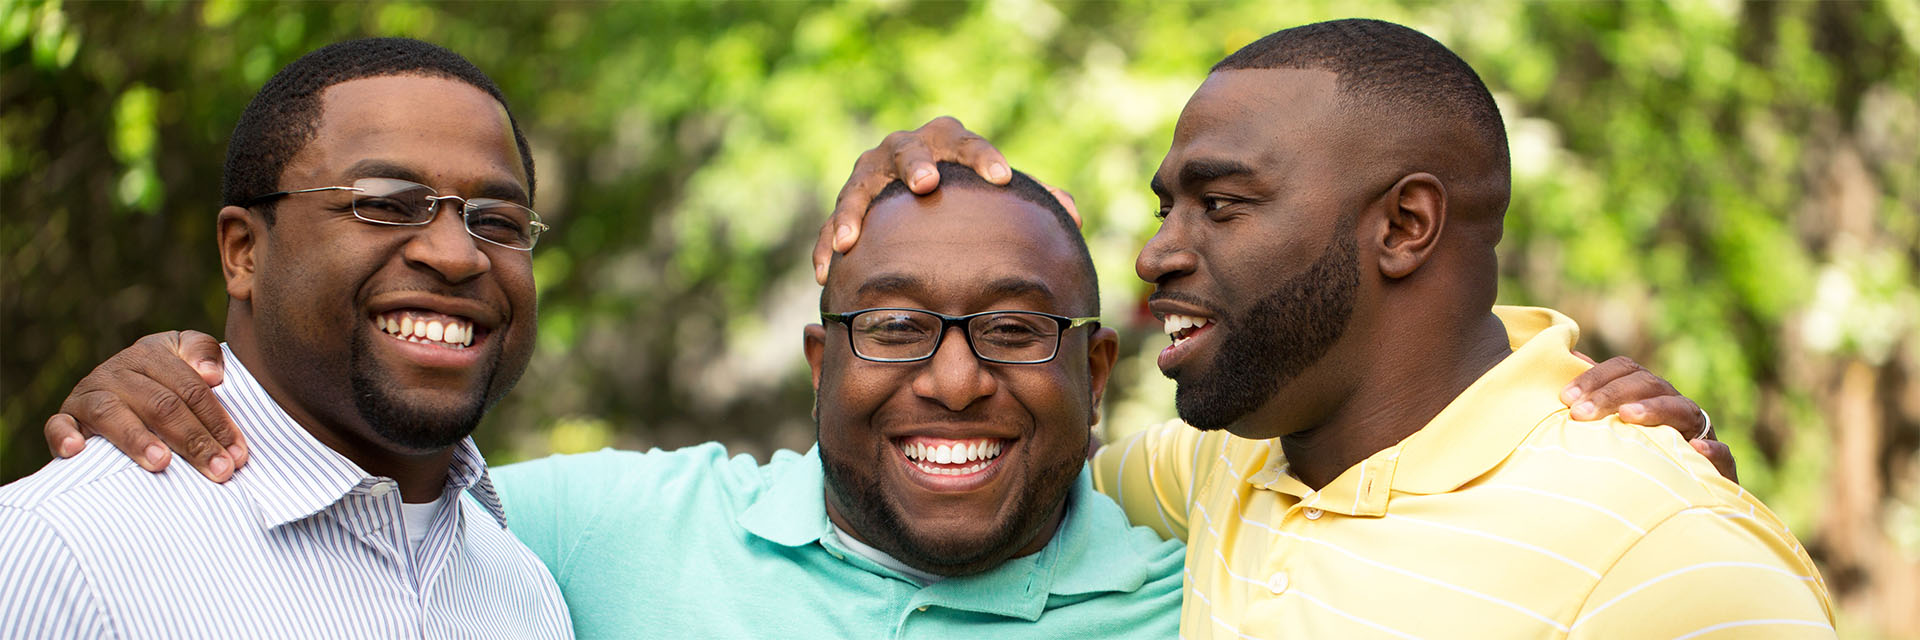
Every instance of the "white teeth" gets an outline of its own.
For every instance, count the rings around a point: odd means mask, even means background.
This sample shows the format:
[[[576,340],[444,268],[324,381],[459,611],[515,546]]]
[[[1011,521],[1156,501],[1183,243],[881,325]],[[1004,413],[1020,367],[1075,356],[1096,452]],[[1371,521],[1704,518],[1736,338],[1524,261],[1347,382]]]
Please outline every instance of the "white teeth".
[[[1167,314],[1163,321],[1163,331],[1171,336],[1185,329],[1205,327],[1211,323],[1211,319],[1194,317],[1177,314]]]
[[[950,469],[930,466],[923,463],[916,463],[916,466],[926,473],[933,475],[944,475],[955,476],[972,474],[985,468],[989,463],[983,461],[969,466],[957,469]]]
[[[934,464],[943,465],[962,464],[978,462],[971,470],[964,469],[955,473],[970,473],[984,467],[987,461],[997,458],[1002,452],[1002,444],[999,440],[985,439],[951,444],[932,445],[916,442],[899,445],[903,454],[924,469],[939,469],[943,474],[953,470],[929,466]]]
[[[458,319],[417,320],[408,313],[397,312],[376,317],[376,324],[383,331],[398,338],[424,343],[431,342],[454,348],[463,348],[471,345],[475,337],[475,331],[471,324]]]

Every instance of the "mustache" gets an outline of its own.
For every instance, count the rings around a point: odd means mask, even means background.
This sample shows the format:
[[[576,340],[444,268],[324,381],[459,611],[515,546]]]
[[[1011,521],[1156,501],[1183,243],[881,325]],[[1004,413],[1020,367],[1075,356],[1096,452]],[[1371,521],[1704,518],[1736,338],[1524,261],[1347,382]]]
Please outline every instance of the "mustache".
[[[1157,301],[1166,301],[1199,307],[1212,310],[1219,310],[1218,306],[1196,296],[1179,292],[1168,291],[1163,289],[1156,289],[1147,299],[1149,303]]]
[[[1003,420],[996,420],[988,409],[977,403],[959,411],[923,410],[907,409],[876,414],[873,418],[873,424],[882,428],[897,425],[968,424],[1000,424]]]

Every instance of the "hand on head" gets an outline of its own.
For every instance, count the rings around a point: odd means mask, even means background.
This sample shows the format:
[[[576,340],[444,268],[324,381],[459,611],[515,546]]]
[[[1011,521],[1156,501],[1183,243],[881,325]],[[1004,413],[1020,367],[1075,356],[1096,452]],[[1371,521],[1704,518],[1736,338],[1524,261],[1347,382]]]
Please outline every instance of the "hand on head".
[[[813,253],[813,261],[817,283],[824,284],[833,253],[845,253],[858,241],[866,214],[874,198],[890,183],[902,180],[914,194],[927,194],[938,188],[941,180],[935,164],[942,161],[958,163],[971,167],[991,184],[1006,185],[1011,178],[1011,170],[1001,153],[982,137],[968,130],[955,117],[941,116],[912,131],[897,131],[887,136],[880,145],[863,153],[837,196],[835,209],[820,231]],[[1082,222],[1072,196],[1061,189],[1042,183],[1062,204],[1076,223]]]

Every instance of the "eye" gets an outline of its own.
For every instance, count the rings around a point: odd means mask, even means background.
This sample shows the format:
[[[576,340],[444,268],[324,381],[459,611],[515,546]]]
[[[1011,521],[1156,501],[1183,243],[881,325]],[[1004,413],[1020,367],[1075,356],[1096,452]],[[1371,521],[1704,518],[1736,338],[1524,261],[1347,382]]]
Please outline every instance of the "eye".
[[[932,329],[925,320],[908,314],[892,315],[870,314],[875,317],[862,317],[856,328],[865,339],[887,344],[911,344],[926,340],[931,334]]]
[[[1204,210],[1210,213],[1216,212],[1232,203],[1232,201],[1223,198],[1215,197],[1203,197],[1201,200]]]
[[[425,213],[419,208],[413,207],[398,198],[378,196],[360,196],[354,200],[352,206],[359,216],[375,220],[396,223],[413,223],[424,217]]]
[[[978,330],[976,338],[988,340],[1001,345],[1019,345],[1031,343],[1045,338],[1051,331],[1051,327],[1045,327],[1040,324],[1046,319],[1012,315],[989,318]]]

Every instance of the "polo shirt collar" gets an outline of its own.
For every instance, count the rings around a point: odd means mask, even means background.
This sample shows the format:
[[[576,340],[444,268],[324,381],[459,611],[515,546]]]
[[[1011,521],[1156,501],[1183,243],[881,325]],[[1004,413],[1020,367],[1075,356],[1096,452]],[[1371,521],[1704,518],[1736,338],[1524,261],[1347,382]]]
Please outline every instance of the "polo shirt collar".
[[[318,441],[274,401],[229,347],[222,343],[225,371],[222,384],[215,388],[215,394],[246,435],[250,462],[235,473],[229,483],[245,493],[258,507],[265,525],[272,528],[306,519],[351,496],[368,495],[385,479],[369,474],[352,461]],[[470,492],[503,528],[506,524],[504,510],[488,474],[484,459],[470,437],[457,444],[444,492]]]
[[[1507,329],[1510,344],[1519,345],[1514,352],[1474,382],[1419,431],[1347,469],[1317,493],[1292,476],[1283,455],[1274,445],[1264,467],[1247,481],[1260,487],[1300,497],[1301,505],[1353,516],[1384,516],[1393,493],[1434,494],[1451,491],[1487,473],[1510,455],[1543,419],[1566,408],[1559,401],[1560,388],[1590,366],[1570,353],[1578,337],[1578,326],[1566,316],[1545,308],[1495,307],[1495,313]]]
[[[1116,544],[1115,534],[1131,528],[1119,508],[1098,495],[1092,485],[1090,472],[1083,467],[1068,495],[1066,516],[1050,542],[1038,553],[1013,559],[985,573],[941,580],[920,590],[914,597],[914,606],[928,605],[1035,620],[1043,613],[1049,596],[1134,591],[1146,583],[1148,560],[1132,557],[1142,552],[1130,545]],[[817,447],[770,479],[769,487],[735,520],[749,533],[782,546],[797,547],[820,543],[824,549],[838,547],[825,506],[824,473]],[[911,582],[906,578],[842,550],[842,560],[868,571]]]
[[[825,508],[824,472],[816,444],[801,459],[787,465],[770,480],[766,489],[737,517],[736,522],[752,534],[785,547],[799,547],[815,543],[831,535],[832,525]]]

